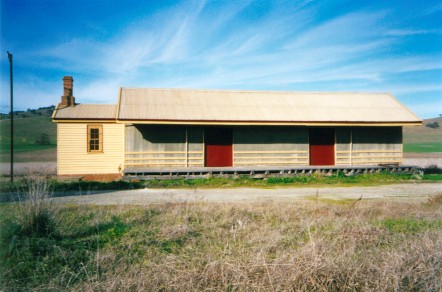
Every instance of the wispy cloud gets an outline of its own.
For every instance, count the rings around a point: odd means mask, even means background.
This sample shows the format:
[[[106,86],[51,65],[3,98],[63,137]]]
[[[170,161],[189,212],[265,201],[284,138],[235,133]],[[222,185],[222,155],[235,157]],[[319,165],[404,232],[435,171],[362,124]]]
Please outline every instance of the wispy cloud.
[[[442,29],[433,29],[429,30],[417,29],[393,29],[386,32],[387,37],[388,36],[408,36],[413,35],[432,34],[442,34]]]
[[[442,12],[442,3],[437,3],[439,4],[430,7],[426,9],[424,9],[424,13],[422,14],[427,15],[429,15]]]

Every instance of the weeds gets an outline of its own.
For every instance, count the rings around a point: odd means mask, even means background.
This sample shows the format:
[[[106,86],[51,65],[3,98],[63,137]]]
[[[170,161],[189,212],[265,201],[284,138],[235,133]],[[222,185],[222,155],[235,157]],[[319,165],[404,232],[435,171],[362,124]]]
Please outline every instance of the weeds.
[[[34,271],[38,271],[42,269],[49,270],[53,267],[48,259],[54,251],[54,242],[59,236],[57,225],[57,219],[58,208],[49,202],[50,193],[50,189],[46,179],[39,177],[28,177],[25,182],[26,188],[26,192],[19,192],[20,196],[19,200],[7,207],[3,207],[4,215],[1,222],[0,245],[0,253],[3,265],[10,268],[2,271],[2,278],[15,277],[21,278],[30,283],[35,283],[38,273],[34,275]]]
[[[437,205],[442,205],[442,192],[440,192],[437,194],[432,196],[428,199],[428,203],[430,204]]]
[[[38,178],[46,183],[48,189],[55,193],[75,191],[73,192],[83,192],[103,190],[121,190],[136,189],[144,187],[143,182],[130,182],[121,180],[117,181],[106,182],[88,181],[60,181],[54,178],[48,179],[43,176],[31,176],[34,180]],[[23,192],[31,191],[29,188],[30,186],[28,177],[23,177],[25,178],[17,180],[13,183],[7,182],[2,183],[0,188],[0,192],[6,193],[7,192],[16,192],[17,189]]]
[[[419,233],[427,230],[434,229],[442,229],[442,219],[438,220],[430,220],[411,218],[389,218],[382,221],[381,225],[389,231],[396,233]]]
[[[311,175],[302,175],[282,177],[271,177],[263,179],[257,179],[246,176],[242,176],[234,178],[225,178],[221,177],[190,179],[157,180],[139,181],[118,181],[106,182],[84,181],[59,181],[55,179],[51,179],[47,180],[48,187],[57,195],[67,192],[85,193],[103,190],[125,190],[145,188],[218,188],[247,187],[268,188],[282,186],[301,186],[344,185],[375,185],[415,181],[442,181],[442,174],[396,174],[388,173],[366,174],[348,176],[341,172],[330,176],[326,176],[318,173]],[[0,202],[11,201],[11,194],[20,189],[27,191],[28,186],[26,178],[13,183],[5,182],[0,185]]]
[[[15,211],[20,227],[21,231],[20,233],[24,236],[38,236],[40,237],[56,235],[56,213],[57,211],[55,206],[49,202],[49,199],[51,191],[46,179],[39,177],[29,177],[25,179],[26,187],[26,191],[22,193],[20,202],[15,204]]]
[[[341,205],[325,203],[321,201],[300,201],[296,203],[224,204],[189,203],[139,206],[65,206],[60,209],[56,226],[58,236],[2,236],[0,251],[3,264],[0,268],[1,290],[67,290],[266,290],[439,290],[442,278],[442,210],[438,204],[391,202],[373,202],[361,199],[357,203]],[[1,218],[2,228],[10,224],[15,215],[13,207],[3,205],[0,210],[6,215]]]
[[[353,185],[357,184],[364,185],[373,185],[400,182],[408,182],[416,178],[409,174],[393,174],[389,173],[365,174],[351,176],[347,176],[339,171],[336,175],[327,176],[316,173],[312,175],[302,175],[282,177],[271,177],[264,179],[254,179],[249,177],[227,178],[194,179],[158,180],[151,180],[143,182],[144,186],[151,188],[179,188],[185,187],[189,188],[196,187],[270,187],[281,186],[332,185]],[[442,178],[436,175],[425,175],[421,180],[441,180]]]

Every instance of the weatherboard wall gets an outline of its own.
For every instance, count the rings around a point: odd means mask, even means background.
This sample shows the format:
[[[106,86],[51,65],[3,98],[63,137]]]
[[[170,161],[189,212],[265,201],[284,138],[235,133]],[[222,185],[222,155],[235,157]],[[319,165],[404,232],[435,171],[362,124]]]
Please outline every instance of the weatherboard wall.
[[[122,170],[124,162],[124,125],[113,123],[57,123],[57,130],[58,139],[57,152],[57,171],[58,175],[71,175],[94,174],[118,174]],[[87,148],[87,125],[102,125],[103,129],[103,151],[98,153],[88,153]]]
[[[204,129],[208,127],[161,125],[125,125],[125,167],[159,168],[176,167],[204,167]],[[233,166],[308,166],[310,162],[309,143],[309,127],[280,127],[251,126],[247,127],[233,127]],[[335,127],[335,140],[334,153],[335,165],[370,165],[402,163],[402,127]]]
[[[144,167],[153,168],[176,167],[200,167],[204,166],[204,151],[203,142],[204,136],[202,127],[189,127],[168,125],[126,125],[125,130],[125,167]]]
[[[336,165],[367,165],[390,164],[402,164],[403,156],[402,127],[343,127],[336,129],[336,142],[335,146],[336,160]]]
[[[309,165],[308,129],[305,127],[259,127],[241,127],[235,128],[233,140],[234,142],[234,166],[265,166],[272,165],[278,166]]]
[[[396,163],[402,163],[403,157],[403,150],[402,127],[352,127],[352,153],[351,160],[353,165],[387,164]]]

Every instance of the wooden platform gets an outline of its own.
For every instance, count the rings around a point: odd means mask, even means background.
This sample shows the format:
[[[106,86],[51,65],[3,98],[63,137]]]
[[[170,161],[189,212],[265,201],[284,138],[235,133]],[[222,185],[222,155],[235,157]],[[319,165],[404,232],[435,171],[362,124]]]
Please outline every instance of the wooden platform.
[[[286,177],[300,175],[310,175],[314,174],[331,175],[341,172],[348,176],[360,174],[385,172],[411,174],[417,170],[417,166],[393,165],[383,165],[381,166],[307,166],[301,167],[297,166],[293,167],[225,167],[185,168],[171,168],[157,169],[135,168],[126,168],[123,172],[123,179],[127,180],[176,179],[190,179],[199,178],[222,177],[232,177],[247,176],[259,179],[269,177]]]

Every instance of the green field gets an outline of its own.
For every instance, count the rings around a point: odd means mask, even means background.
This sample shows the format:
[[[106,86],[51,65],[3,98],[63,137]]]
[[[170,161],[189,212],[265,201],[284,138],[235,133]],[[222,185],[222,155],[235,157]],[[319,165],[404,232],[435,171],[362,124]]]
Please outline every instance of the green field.
[[[20,160],[21,153],[26,153],[56,148],[56,125],[52,123],[51,118],[47,116],[31,115],[25,118],[23,114],[14,118],[14,149],[16,161]],[[5,162],[9,161],[10,145],[10,119],[4,119],[0,121],[0,161]],[[42,142],[45,138],[47,140],[42,143]],[[39,161],[38,159],[32,161]]]
[[[418,153],[427,153],[442,152],[442,143],[434,142],[424,142],[420,143],[412,143],[404,144],[404,152],[406,152],[411,153],[409,152]]]
[[[442,118],[435,118],[433,119],[427,119],[423,121],[423,125],[418,127],[404,127],[403,134],[404,148],[404,152],[426,153],[435,152],[442,152]],[[431,128],[426,126],[427,124],[437,122],[441,125],[439,128]]]

